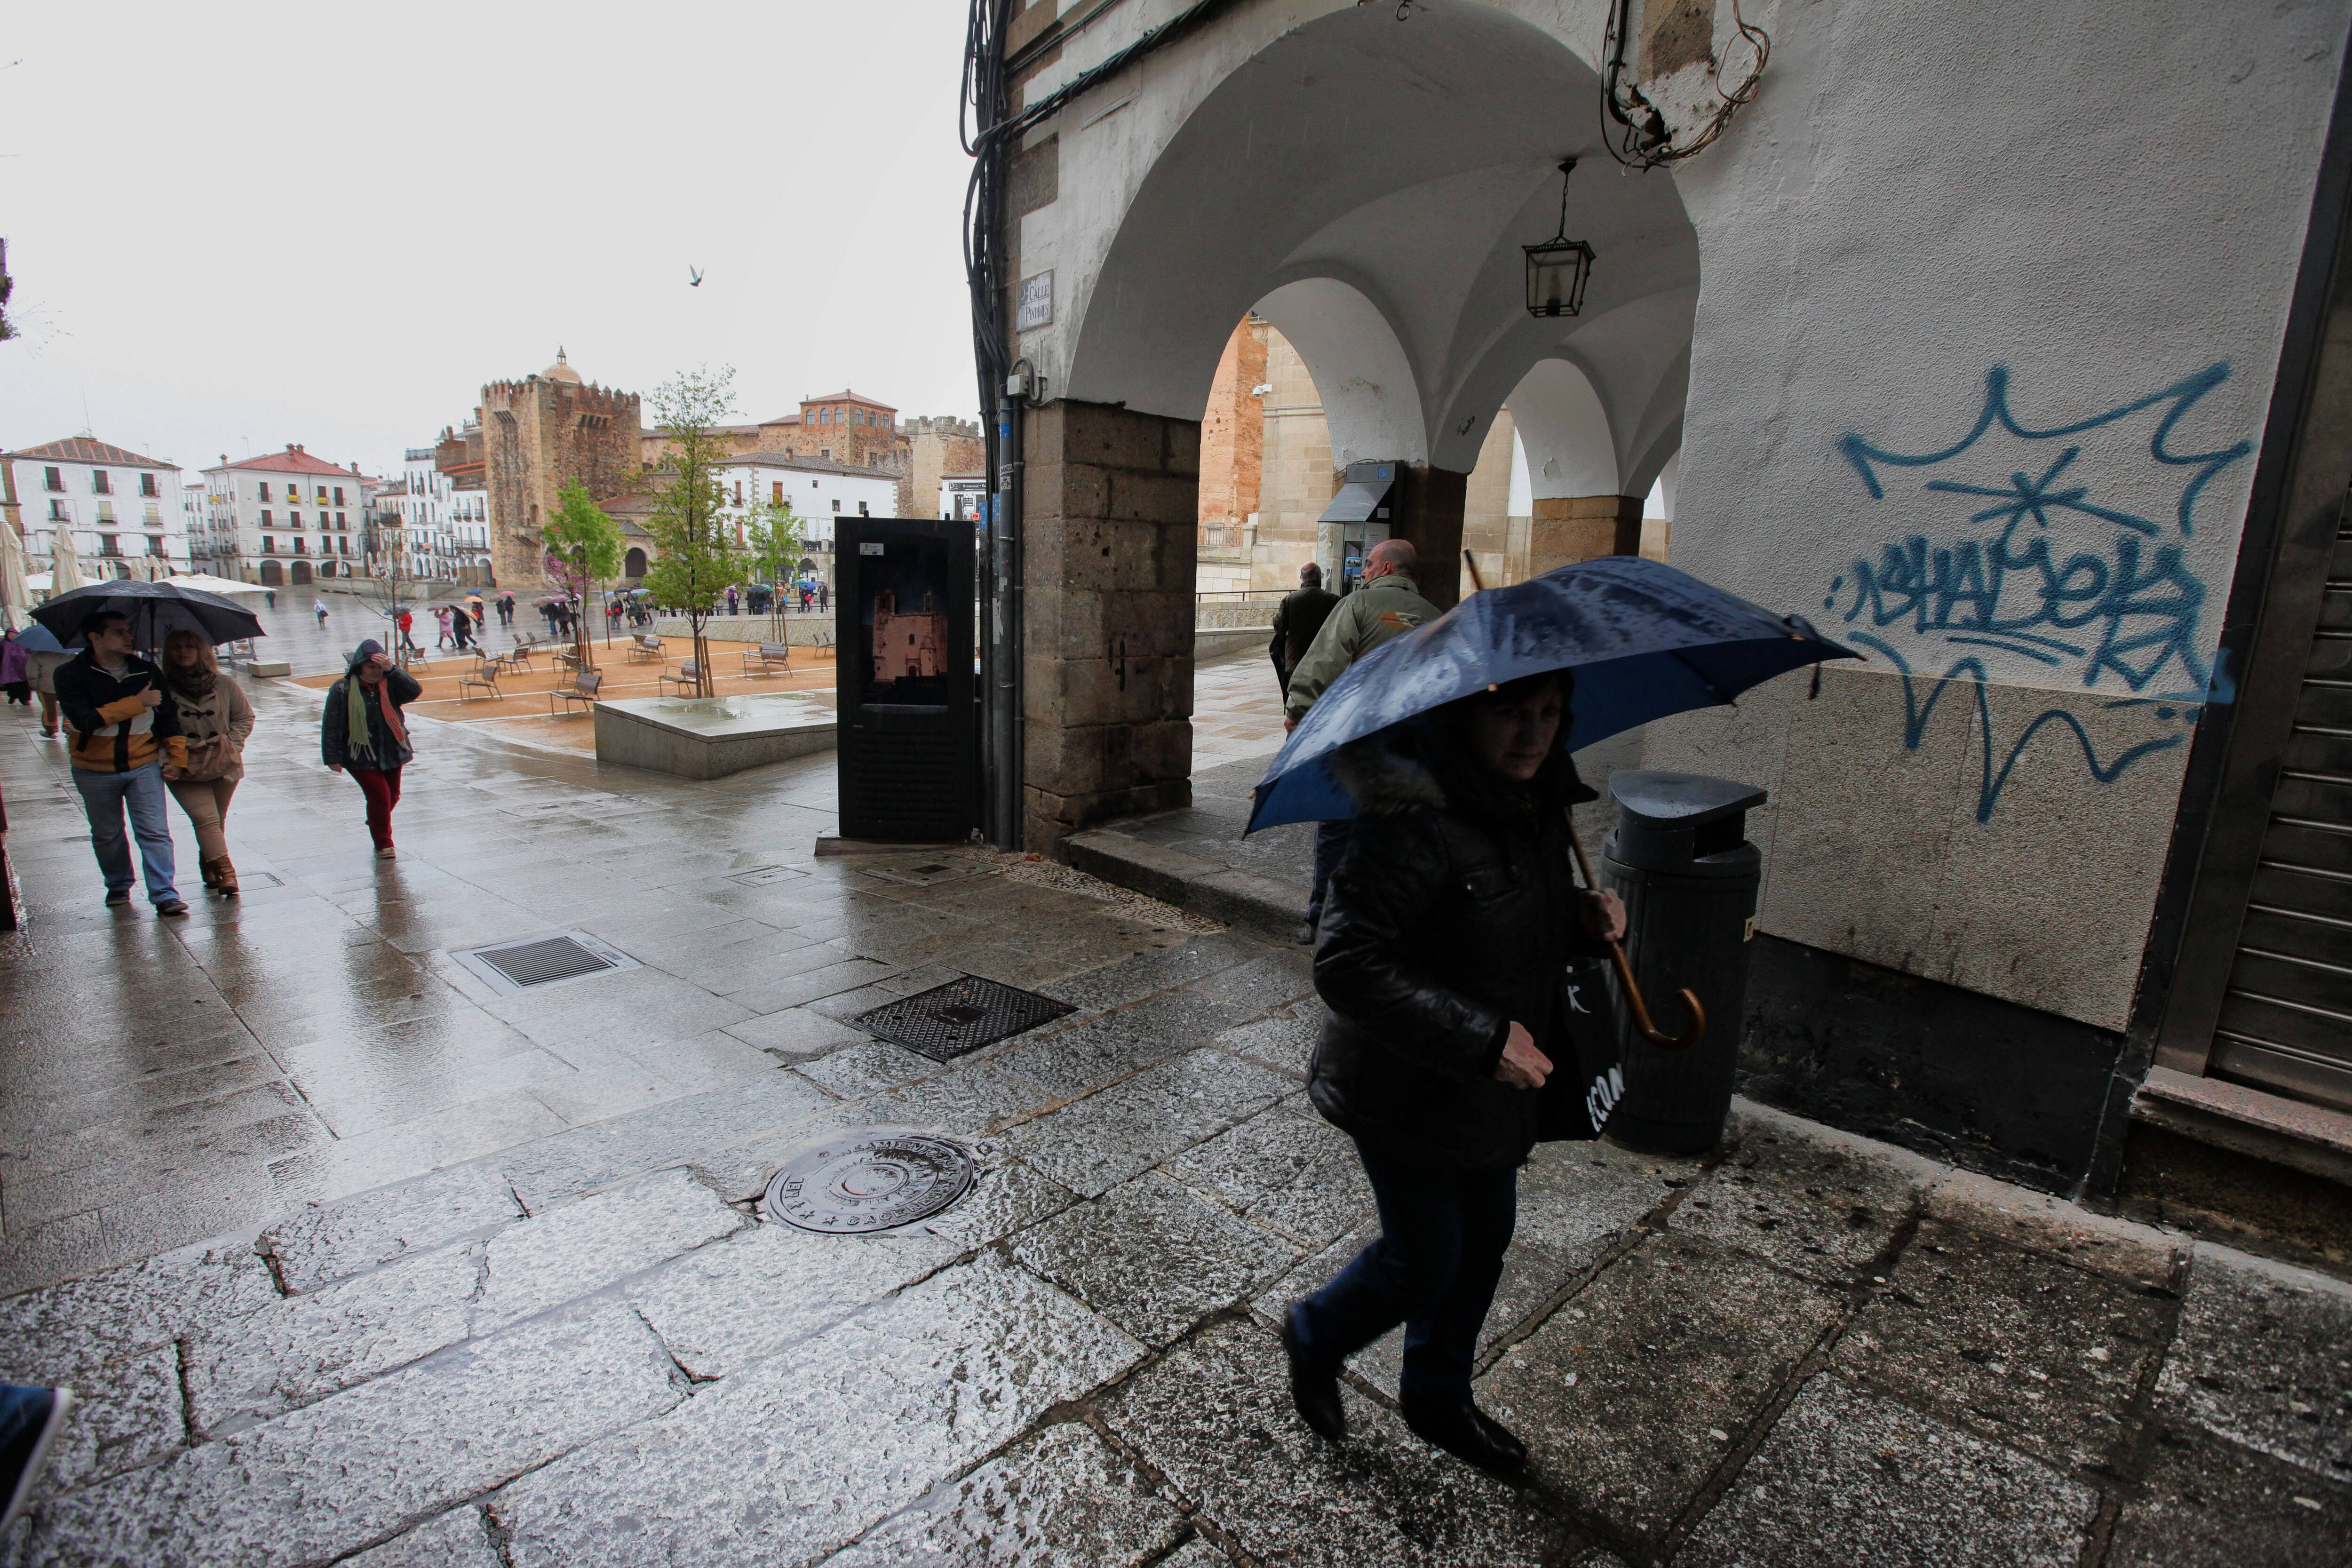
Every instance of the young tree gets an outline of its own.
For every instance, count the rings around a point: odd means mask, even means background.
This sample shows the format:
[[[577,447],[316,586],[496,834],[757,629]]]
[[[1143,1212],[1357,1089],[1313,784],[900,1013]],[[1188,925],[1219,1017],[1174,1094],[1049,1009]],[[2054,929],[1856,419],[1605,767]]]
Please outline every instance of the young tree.
[[[752,570],[771,585],[771,620],[776,642],[786,640],[783,618],[786,585],[800,559],[803,521],[787,500],[772,500],[756,504],[746,515],[747,552]]]
[[[723,512],[724,499],[717,469],[725,453],[715,427],[725,423],[734,405],[731,366],[713,372],[706,367],[679,374],[649,395],[657,430],[667,438],[667,471],[655,477],[654,503],[647,525],[659,551],[645,579],[658,602],[679,608],[690,622],[698,696],[715,694],[704,627],[741,568],[735,522]]]
[[[564,585],[578,599],[582,613],[576,616],[576,647],[583,669],[593,668],[588,632],[589,597],[593,583],[617,574],[621,558],[622,538],[618,526],[596,506],[585,488],[574,480],[561,490],[557,509],[542,528],[545,574]]]

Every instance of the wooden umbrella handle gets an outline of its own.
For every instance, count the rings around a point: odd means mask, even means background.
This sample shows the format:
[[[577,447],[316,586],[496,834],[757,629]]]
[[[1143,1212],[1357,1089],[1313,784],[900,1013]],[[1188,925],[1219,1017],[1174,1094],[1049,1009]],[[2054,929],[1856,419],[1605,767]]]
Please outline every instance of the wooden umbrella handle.
[[[1615,968],[1633,1011],[1636,1028],[1653,1046],[1664,1050],[1679,1051],[1694,1047],[1705,1037],[1706,1026],[1705,1012],[1696,994],[1685,987],[1678,992],[1691,1022],[1680,1037],[1670,1035],[1654,1026],[1622,945],[1612,938],[1609,941]],[[1572,852],[1587,889],[1599,892],[1599,886],[1574,826],[1571,807],[1563,807],[1563,816]]]

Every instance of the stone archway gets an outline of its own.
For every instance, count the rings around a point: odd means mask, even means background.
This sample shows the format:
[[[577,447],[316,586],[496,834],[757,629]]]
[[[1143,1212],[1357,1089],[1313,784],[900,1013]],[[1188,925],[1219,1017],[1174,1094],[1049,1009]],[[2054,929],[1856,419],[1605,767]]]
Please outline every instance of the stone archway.
[[[291,563],[289,571],[289,579],[293,585],[303,585],[310,584],[312,580],[312,569],[307,561],[297,561]]]
[[[624,578],[633,581],[643,578],[646,574],[648,563],[645,549],[632,546],[625,554],[622,574]]]
[[[266,560],[259,563],[258,579],[262,585],[269,587],[284,585],[284,574],[279,563],[273,560]]]

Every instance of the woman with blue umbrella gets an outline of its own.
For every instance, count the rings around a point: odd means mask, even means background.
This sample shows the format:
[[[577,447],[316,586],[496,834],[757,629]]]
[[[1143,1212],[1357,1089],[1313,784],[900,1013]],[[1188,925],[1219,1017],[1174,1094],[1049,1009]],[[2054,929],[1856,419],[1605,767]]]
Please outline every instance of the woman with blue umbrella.
[[[1652,1026],[1621,949],[1624,907],[1592,883],[1569,811],[1595,795],[1579,781],[1569,752],[1655,717],[1730,699],[1768,677],[1845,652],[1811,632],[1659,563],[1611,557],[1474,598],[1360,660],[1307,713],[1257,788],[1251,824],[1359,818],[1328,888],[1314,973],[1327,1016],[1310,1068],[1309,1095],[1321,1114],[1355,1141],[1378,1205],[1382,1232],[1328,1284],[1288,1308],[1282,1332],[1296,1406],[1312,1429],[1336,1441],[1347,1431],[1337,1378],[1344,1361],[1401,1323],[1406,1328],[1399,1405],[1416,1435],[1484,1469],[1508,1474],[1526,1464],[1526,1447],[1473,1402],[1473,1359],[1516,1221],[1516,1172],[1540,1138],[1597,1136],[1614,1086],[1580,1063],[1593,1029],[1564,986],[1570,964],[1612,957],[1638,1027],[1656,1044],[1688,1046],[1705,1030],[1693,996],[1681,1038]]]

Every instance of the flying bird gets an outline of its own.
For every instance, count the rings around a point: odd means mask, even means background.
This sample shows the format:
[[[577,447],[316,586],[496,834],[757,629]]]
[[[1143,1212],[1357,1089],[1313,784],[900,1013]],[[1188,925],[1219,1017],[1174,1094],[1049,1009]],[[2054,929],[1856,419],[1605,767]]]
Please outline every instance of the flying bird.
[[[703,273],[700,268],[694,268],[690,265],[689,269],[691,276],[690,287],[698,287],[703,279]]]

